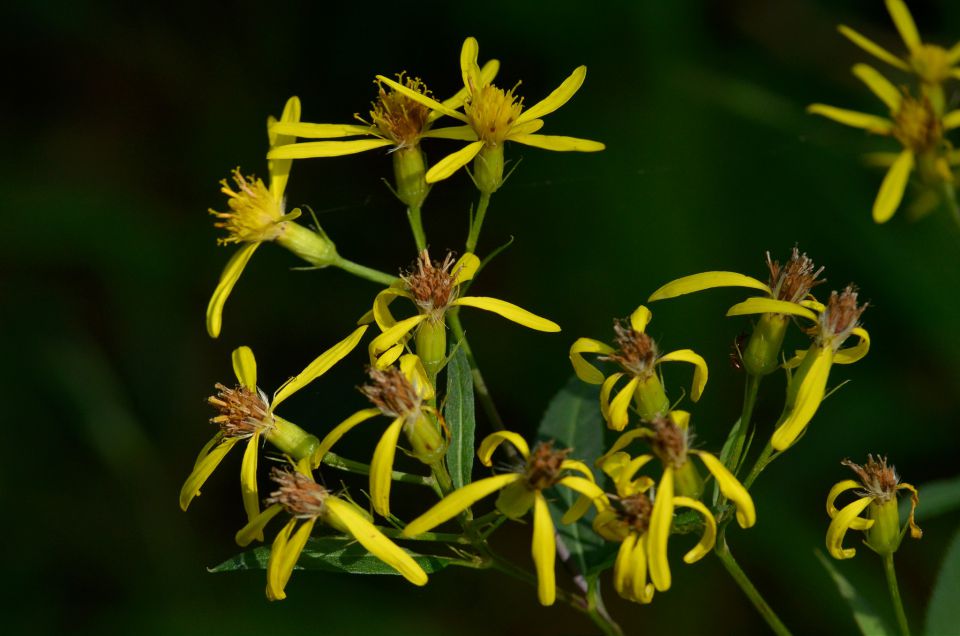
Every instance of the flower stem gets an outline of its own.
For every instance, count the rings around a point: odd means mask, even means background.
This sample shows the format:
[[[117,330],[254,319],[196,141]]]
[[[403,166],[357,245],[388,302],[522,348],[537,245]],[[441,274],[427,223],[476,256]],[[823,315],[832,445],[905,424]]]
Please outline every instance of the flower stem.
[[[770,442],[768,442],[761,454],[757,459],[747,477],[743,482],[744,487],[749,490],[752,485],[759,475],[776,457],[774,451]]]
[[[953,184],[945,181],[942,187],[944,200],[948,208],[952,214],[952,218],[960,229],[960,206],[957,201],[956,194]]]
[[[759,389],[761,377],[753,374],[747,374],[744,392],[744,399],[738,432],[733,444],[728,462],[728,467],[736,475],[746,458],[747,451],[745,447],[751,426],[751,420]]]
[[[422,225],[421,212],[421,207],[419,206],[409,206],[407,209],[407,216],[414,238],[417,247],[418,253],[423,251],[427,246],[425,233]]]
[[[466,252],[475,252],[476,247],[489,203],[491,194],[488,192],[481,192],[476,212],[471,221],[468,237],[466,241]]]
[[[601,593],[599,580],[596,576],[590,580],[587,595],[587,613],[596,626],[601,629],[602,633],[606,636],[623,636],[623,632],[619,625],[614,621],[607,611],[604,604]]]
[[[451,533],[424,532],[414,537],[409,537],[402,534],[402,531],[396,528],[390,528],[377,526],[377,529],[383,534],[389,538],[417,541],[451,543],[471,545],[471,541],[462,535]]]
[[[775,634],[779,636],[790,636],[790,632],[765,600],[740,567],[730,551],[724,535],[722,533],[718,538],[714,551],[717,556],[730,575],[742,590]]]
[[[372,282],[390,286],[397,278],[397,277],[387,273],[352,262],[342,257],[337,257],[339,258],[332,264],[347,272],[356,276]]]
[[[903,606],[900,594],[894,566],[893,553],[888,553],[883,558],[884,570],[889,592],[900,630],[901,636],[910,636],[909,626]]]
[[[332,452],[327,452],[322,461],[322,463],[334,468],[358,474],[369,475],[370,469],[369,465],[342,457]],[[433,487],[434,483],[433,479],[430,477],[396,471],[392,471],[391,477],[393,481],[415,484],[429,487]]]

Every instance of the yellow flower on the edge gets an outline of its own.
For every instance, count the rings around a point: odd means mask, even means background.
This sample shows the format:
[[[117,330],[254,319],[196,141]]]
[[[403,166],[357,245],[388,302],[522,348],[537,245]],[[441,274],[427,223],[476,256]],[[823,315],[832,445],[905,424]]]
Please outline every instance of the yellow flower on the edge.
[[[600,395],[602,415],[610,428],[620,431],[626,427],[631,399],[635,402],[641,417],[649,419],[658,414],[665,414],[671,409],[655,367],[664,362],[677,361],[690,363],[695,367],[691,397],[694,402],[698,401],[707,383],[708,369],[705,360],[690,349],[679,350],[659,356],[655,341],[644,332],[653,314],[642,304],[630,316],[629,325],[615,322],[614,326],[617,349],[597,340],[589,338],[578,338],[570,348],[569,357],[579,379],[591,384],[602,384]],[[583,358],[584,353],[599,354],[601,360],[611,360],[621,367],[623,371],[614,373],[604,379],[603,373]],[[624,377],[631,378],[610,402],[609,397],[616,385]]]
[[[893,466],[888,466],[886,457],[876,461],[868,454],[868,461],[863,467],[845,459],[842,464],[850,468],[857,474],[859,481],[845,480],[835,484],[828,495],[826,506],[831,522],[826,535],[826,545],[829,553],[836,559],[848,559],[854,557],[856,550],[843,548],[843,541],[847,530],[852,529],[866,532],[866,544],[879,554],[886,555],[896,551],[908,527],[913,538],[920,539],[923,533],[914,520],[914,513],[920,498],[915,487],[907,483],[901,483]],[[901,529],[897,496],[899,489],[911,492],[911,506],[907,522]],[[835,506],[835,501],[841,493],[858,488],[859,498],[839,510]],[[859,516],[865,509],[868,513],[867,519]]]
[[[694,500],[701,495],[703,484],[689,456],[696,455],[715,478],[722,494],[735,505],[737,522],[743,528],[752,527],[756,522],[756,509],[749,493],[729,470],[711,453],[689,448],[689,414],[683,411],[673,411],[666,417],[658,417],[650,422],[650,427],[640,427],[623,434],[605,455],[597,460],[597,464],[620,484],[620,480],[629,481],[637,471],[654,458],[654,454],[643,454],[631,460],[627,454],[620,451],[636,439],[646,439],[663,466],[663,473],[656,491],[656,496],[649,518],[649,527],[645,553],[649,563],[650,576],[656,590],[665,591],[671,587],[671,576],[667,555],[667,545],[673,521],[675,492]],[[712,521],[712,515],[700,511]],[[623,473],[618,472],[622,468],[629,468]]]
[[[286,598],[285,587],[317,520],[353,538],[377,558],[396,570],[413,584],[420,586],[427,584],[428,576],[411,556],[381,533],[371,521],[367,512],[348,500],[336,496],[315,482],[305,462],[297,465],[297,471],[274,468],[270,478],[279,486],[265,502],[269,506],[236,534],[236,542],[243,547],[262,534],[265,525],[283,509],[292,516],[276,537],[272,545],[267,568],[266,594],[269,600],[280,600]]]
[[[890,119],[821,104],[813,104],[808,107],[808,112],[826,117],[841,124],[896,138],[904,148],[892,162],[876,197],[872,212],[875,222],[884,223],[892,217],[900,205],[911,173],[916,169],[925,181],[953,181],[943,140],[943,132],[960,127],[960,110],[955,110],[940,116],[928,97],[914,98],[907,92],[901,92],[876,70],[864,63],[853,66],[853,72],[890,110]]]
[[[505,91],[490,82],[491,78],[485,77],[478,66],[478,44],[476,38],[468,37],[463,43],[460,59],[461,72],[467,96],[461,113],[383,76],[377,79],[434,110],[464,122],[464,126],[448,129],[447,137],[472,142],[441,160],[428,170],[426,177],[428,183],[440,181],[449,177],[476,157],[486,147],[499,154],[499,164],[502,170],[502,146],[506,140],[549,150],[590,152],[603,150],[606,146],[598,142],[578,138],[533,134],[544,125],[540,118],[560,108],[576,93],[585,79],[586,67],[581,65],[556,89],[547,97],[528,109],[523,109],[522,98],[518,100],[512,90]]]
[[[307,435],[298,427],[274,414],[274,410],[285,400],[326,372],[356,347],[367,328],[362,326],[319,356],[298,375],[288,380],[274,394],[272,403],[257,386],[257,366],[252,350],[245,346],[237,348],[232,355],[233,369],[239,384],[233,389],[217,384],[219,394],[207,400],[220,411],[211,421],[221,429],[203,448],[181,490],[179,500],[181,508],[185,511],[194,497],[200,495],[200,489],[228,452],[241,440],[248,440],[241,466],[241,485],[243,504],[250,520],[260,513],[257,486],[257,467],[260,442],[264,437],[286,453],[308,452],[319,442],[315,437]]]
[[[486,466],[492,466],[491,455],[505,440],[514,446],[526,462],[515,471],[478,480],[451,493],[419,517],[408,524],[402,532],[405,537],[414,537],[452,518],[481,499],[497,491],[501,491],[496,504],[498,510],[510,519],[519,519],[533,508],[533,530],[532,553],[538,580],[538,597],[541,604],[547,606],[554,604],[556,594],[554,569],[556,552],[555,530],[543,491],[558,484],[582,494],[582,500],[569,509],[562,519],[562,523],[571,523],[587,512],[591,502],[603,497],[603,492],[594,482],[593,474],[587,466],[579,461],[567,459],[569,450],[555,451],[551,442],[541,442],[531,452],[525,440],[516,433],[504,431],[491,434],[482,441],[477,453],[479,459]],[[583,478],[570,473],[582,473]]]
[[[712,550],[716,536],[716,522],[711,512],[700,502],[688,497],[674,496],[663,489],[658,490],[653,503],[647,492],[654,482],[647,476],[633,477],[650,459],[649,455],[631,459],[624,453],[617,453],[616,457],[604,464],[604,470],[614,481],[618,497],[604,499],[592,525],[597,534],[610,541],[621,543],[614,566],[613,576],[615,589],[625,599],[645,604],[651,602],[656,588],[653,583],[648,582],[648,569],[652,567],[653,561],[666,561],[666,544],[654,559],[654,550],[660,550],[651,543],[651,531],[656,503],[670,499],[670,515],[676,507],[690,508],[699,512],[703,519],[704,531],[698,543],[683,556],[684,562],[691,564],[701,559]],[[662,505],[658,512],[661,516],[668,507]]]
[[[433,465],[442,457],[445,450],[445,439],[428,416],[438,417],[437,410],[424,403],[435,396],[434,390],[418,357],[412,353],[400,357],[399,368],[389,367],[383,370],[370,368],[371,383],[360,389],[377,408],[363,409],[350,416],[324,437],[314,455],[314,466],[318,466],[328,451],[351,429],[371,418],[382,414],[393,420],[382,436],[375,449],[370,466],[370,497],[375,511],[386,517],[390,515],[389,500],[392,481],[392,469],[400,433],[404,432],[412,447],[412,454],[424,464]]]

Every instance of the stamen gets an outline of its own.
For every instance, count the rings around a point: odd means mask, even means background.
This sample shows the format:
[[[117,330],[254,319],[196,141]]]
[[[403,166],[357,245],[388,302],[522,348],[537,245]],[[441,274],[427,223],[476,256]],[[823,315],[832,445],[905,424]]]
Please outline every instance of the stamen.
[[[649,423],[657,435],[650,440],[651,448],[661,461],[675,467],[679,467],[686,463],[689,444],[689,432],[679,428],[669,416],[658,416]]]
[[[869,304],[868,302],[858,306],[856,286],[848,285],[842,293],[832,292],[825,309],[821,315],[819,325],[813,329],[819,330],[819,340],[821,344],[829,344],[837,351],[854,329],[859,326],[859,319]]]
[[[539,442],[532,451],[527,462],[525,470],[525,480],[528,487],[532,490],[543,490],[556,484],[561,477],[562,464],[573,449],[553,450],[554,442],[552,441]]]
[[[371,367],[367,370],[372,383],[362,386],[359,390],[378,408],[389,418],[419,416],[422,399],[416,388],[403,374],[399,369],[392,367],[382,370]]]
[[[455,281],[456,271],[451,271],[454,261],[453,253],[448,253],[442,262],[431,261],[428,250],[424,249],[419,255],[412,270],[401,277],[414,297],[416,304],[426,313],[432,313],[439,319],[450,303],[456,298],[457,288]]]
[[[656,345],[652,338],[645,333],[634,330],[627,321],[614,320],[615,341],[617,345],[617,351],[606,356],[602,356],[598,359],[613,361],[617,363],[626,371],[636,376],[643,376],[652,370],[658,353]]]
[[[862,466],[847,459],[843,460],[841,464],[851,469],[857,476],[863,488],[863,495],[873,497],[883,502],[887,501],[896,496],[896,491],[900,480],[894,467],[888,464],[887,457],[874,459],[873,455],[868,455],[868,462]]]
[[[621,519],[632,529],[641,534],[643,534],[648,529],[652,512],[653,505],[649,497],[644,493],[637,493],[630,496],[619,499],[619,508],[617,512]]]
[[[274,416],[269,412],[269,406],[263,393],[252,391],[242,385],[232,389],[218,382],[215,387],[218,391],[217,395],[209,397],[207,401],[218,410],[219,414],[209,420],[219,426],[224,436],[235,438],[247,438],[259,431],[265,431],[275,428]]]
[[[370,116],[372,123],[383,135],[396,143],[399,148],[414,146],[428,127],[427,121],[431,110],[426,106],[393,89],[385,88],[379,80],[374,80],[378,87],[378,99],[372,105]],[[432,97],[432,93],[419,78],[405,76],[405,71],[397,74],[397,82],[425,96]],[[364,121],[360,117],[356,116],[360,121]]]
[[[292,516],[303,519],[317,518],[323,515],[325,511],[325,501],[329,494],[328,490],[314,481],[311,477],[287,469],[273,468],[269,477],[279,486],[264,502],[268,505],[279,504]]]
[[[503,143],[509,133],[510,129],[523,110],[523,100],[515,96],[514,92],[519,85],[519,81],[513,90],[505,91],[491,84],[484,86],[479,92],[475,92],[473,98],[464,104],[464,110],[470,124],[481,139],[490,145],[496,146]]]
[[[795,246],[786,265],[782,266],[779,261],[773,261],[768,250],[766,255],[767,263],[770,273],[769,284],[774,298],[788,302],[797,303],[805,299],[813,287],[826,282],[825,279],[817,279],[824,270],[824,267],[817,268],[812,260],[805,253],[801,254]]]
[[[899,110],[893,114],[895,125],[893,131],[893,135],[905,148],[909,148],[918,154],[922,154],[934,148],[939,144],[943,134],[942,125],[928,97],[924,96],[919,100],[914,98],[905,92]]]
[[[228,196],[228,205],[231,212],[219,212],[210,208],[209,213],[222,220],[213,223],[215,227],[225,229],[228,233],[227,237],[218,239],[219,244],[268,241],[273,240],[282,233],[282,225],[277,223],[284,217],[283,202],[276,200],[262,180],[251,175],[245,177],[237,167],[232,174],[237,190],[233,190],[226,179],[221,181],[221,191]]]

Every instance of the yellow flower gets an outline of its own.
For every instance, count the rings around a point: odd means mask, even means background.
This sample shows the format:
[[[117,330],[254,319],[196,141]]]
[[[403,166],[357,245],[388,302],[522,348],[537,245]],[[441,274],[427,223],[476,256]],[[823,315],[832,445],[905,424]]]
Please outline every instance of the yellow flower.
[[[265,502],[269,506],[236,534],[236,542],[243,547],[261,534],[268,522],[283,509],[292,516],[276,537],[272,545],[267,571],[266,596],[272,601],[286,598],[285,587],[317,521],[321,522],[353,538],[372,554],[396,570],[410,582],[419,586],[426,585],[428,576],[411,556],[381,533],[371,522],[367,513],[350,501],[336,496],[314,481],[309,468],[299,463],[297,472],[276,468],[272,469],[271,478],[278,487]]]
[[[832,292],[826,306],[822,308],[816,326],[811,329],[815,339],[807,351],[797,351],[796,356],[783,366],[796,369],[788,384],[785,407],[777,423],[771,442],[773,448],[778,451],[786,450],[796,442],[818,409],[825,396],[828,377],[833,364],[850,364],[860,360],[868,353],[870,345],[869,333],[860,326],[859,319],[868,304],[858,305],[856,289],[851,285],[846,287],[842,293]],[[859,340],[856,345],[844,349],[840,348],[850,336],[857,336]]]
[[[866,544],[879,554],[886,555],[896,551],[908,527],[913,538],[920,539],[923,533],[914,520],[914,512],[920,500],[916,488],[908,483],[901,483],[893,466],[888,466],[886,457],[877,461],[868,454],[868,461],[863,467],[845,459],[842,464],[850,468],[857,474],[859,481],[845,480],[834,485],[827,498],[826,509],[831,520],[826,537],[826,544],[829,554],[837,559],[849,559],[855,555],[856,549],[842,547],[846,532],[850,529],[862,531],[866,533]],[[901,529],[897,498],[898,490],[908,490],[911,494],[911,508],[906,525]],[[858,488],[858,498],[839,510],[834,506],[839,494]],[[859,516],[865,509],[868,513],[866,518]]]
[[[701,559],[713,549],[717,532],[716,522],[711,512],[700,502],[692,498],[674,495],[672,489],[672,474],[665,473],[653,502],[647,493],[654,482],[647,476],[635,477],[637,472],[653,458],[649,454],[632,459],[625,453],[617,453],[603,465],[604,471],[613,479],[617,493],[617,497],[605,498],[593,522],[593,529],[607,540],[621,543],[614,565],[614,587],[623,598],[640,603],[651,603],[655,590],[665,591],[670,585],[666,543],[677,507],[694,509],[701,514],[705,529],[698,543],[682,557],[686,563],[691,564]],[[666,587],[658,587],[655,582],[648,582],[648,569],[651,576],[657,570],[657,580],[661,585],[666,571]]]
[[[602,415],[610,428],[620,431],[626,427],[629,418],[628,411],[632,398],[641,417],[648,418],[669,412],[670,406],[656,368],[663,362],[678,361],[690,363],[695,367],[691,396],[694,402],[698,401],[707,383],[708,369],[705,360],[690,349],[679,350],[659,356],[655,341],[644,332],[653,314],[642,304],[630,315],[629,324],[614,323],[616,349],[600,341],[589,338],[578,338],[570,348],[569,357],[579,379],[591,384],[602,384],[600,395]],[[614,361],[623,370],[605,377],[602,372],[583,358],[584,353],[599,354],[601,360]],[[609,398],[618,382],[625,377],[630,377],[629,381],[610,402]]]
[[[960,78],[960,42],[947,51],[942,47],[922,42],[915,24],[907,6],[902,0],[886,0],[887,8],[907,49],[907,56],[901,57],[893,54],[856,31],[844,25],[838,27],[839,31],[855,44],[875,57],[898,69],[914,73],[924,84],[931,85],[939,84],[950,78]]]
[[[217,383],[218,394],[207,399],[220,413],[210,421],[220,426],[220,430],[202,449],[180,492],[179,502],[182,509],[186,510],[193,498],[200,494],[200,489],[228,452],[241,440],[248,441],[241,465],[241,486],[243,502],[248,518],[252,519],[259,514],[257,479],[258,453],[261,439],[265,439],[285,453],[298,458],[311,455],[319,441],[295,425],[276,415],[274,411],[282,402],[323,374],[354,349],[367,329],[363,325],[319,356],[298,375],[288,380],[274,393],[272,403],[257,385],[257,365],[252,350],[245,346],[237,348],[232,355],[233,369],[239,384],[233,389]]]
[[[423,94],[383,76],[378,76],[378,80],[435,111],[463,122],[463,126],[448,129],[444,137],[472,142],[462,149],[449,155],[430,168],[426,175],[426,182],[432,183],[446,179],[479,155],[488,164],[488,168],[493,174],[489,191],[495,190],[502,178],[503,156],[503,142],[512,141],[548,150],[590,152],[603,150],[605,146],[598,142],[576,138],[534,134],[544,125],[540,118],[563,106],[577,91],[585,80],[586,66],[580,66],[550,95],[530,108],[524,110],[522,98],[518,98],[511,89],[506,91],[491,83],[492,76],[485,76],[477,65],[478,45],[476,38],[467,37],[462,47],[460,59],[461,72],[466,93],[462,113]],[[483,165],[477,164],[478,173],[483,172]],[[479,173],[476,177],[479,185],[482,179]]]
[[[821,115],[842,124],[882,135],[894,137],[904,148],[892,161],[875,200],[872,212],[875,222],[884,223],[892,217],[900,205],[911,173],[917,169],[925,182],[952,181],[947,153],[943,141],[943,132],[960,127],[960,110],[951,111],[941,117],[929,97],[913,98],[908,92],[899,90],[877,71],[864,63],[853,66],[853,72],[889,108],[890,117],[886,118],[820,104],[813,104],[808,107],[808,112]]]
[[[381,368],[391,365],[404,350],[404,345],[411,332],[416,333],[417,353],[432,376],[446,354],[445,315],[450,308],[467,306],[489,311],[528,328],[545,332],[560,332],[560,326],[508,302],[490,297],[460,296],[459,291],[462,284],[472,279],[481,262],[473,253],[464,254],[455,264],[449,254],[443,262],[431,261],[426,249],[420,253],[414,270],[403,276],[393,285],[377,295],[372,310],[361,321],[375,320],[382,332],[369,343],[370,358]],[[418,313],[411,317],[397,321],[390,312],[389,306],[396,297],[408,298],[416,306]]]
[[[543,491],[559,484],[585,496],[564,515],[562,523],[571,523],[587,512],[591,502],[603,496],[603,492],[595,483],[593,475],[589,468],[581,462],[567,459],[568,450],[560,451],[554,450],[551,442],[540,443],[531,451],[523,438],[516,433],[504,431],[491,434],[482,441],[477,454],[484,466],[492,466],[491,455],[505,440],[515,447],[525,461],[525,465],[516,467],[516,471],[478,480],[451,493],[422,515],[408,524],[402,533],[405,537],[414,537],[452,518],[481,499],[500,490],[496,506],[499,511],[511,519],[519,519],[533,508],[533,530],[532,553],[538,580],[538,597],[541,605],[553,605],[556,596],[554,567],[556,551],[555,530]],[[582,477],[570,473],[581,473]]]
[[[433,465],[443,456],[446,440],[428,416],[439,417],[437,410],[424,403],[435,396],[434,390],[418,357],[412,353],[400,357],[399,368],[389,367],[384,370],[373,368],[369,370],[371,383],[360,389],[376,407],[361,410],[348,417],[323,438],[313,457],[313,466],[318,466],[329,450],[350,430],[367,420],[381,414],[393,419],[377,444],[370,466],[370,497],[376,512],[385,517],[390,516],[389,501],[392,479],[392,469],[400,432],[404,432],[412,447],[412,454],[427,465]]]

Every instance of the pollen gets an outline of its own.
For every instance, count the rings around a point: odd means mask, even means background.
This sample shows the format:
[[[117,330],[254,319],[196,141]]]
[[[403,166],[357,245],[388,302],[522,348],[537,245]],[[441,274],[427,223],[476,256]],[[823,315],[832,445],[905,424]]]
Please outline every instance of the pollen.
[[[906,93],[901,102],[901,106],[893,116],[895,125],[893,131],[893,135],[905,148],[909,148],[919,155],[934,149],[938,145],[942,138],[943,131],[941,122],[928,98],[915,99]]]
[[[448,253],[442,262],[438,261],[431,261],[428,250],[424,249],[419,255],[411,271],[401,277],[414,297],[414,301],[423,312],[441,315],[450,303],[456,298],[457,288],[455,281],[456,272],[452,270],[454,259],[452,254]]]
[[[682,429],[675,424],[670,417],[660,416],[653,419],[650,423],[656,435],[650,441],[651,448],[661,461],[675,467],[679,467],[686,463],[689,440],[687,431]]]
[[[470,124],[480,138],[489,145],[496,146],[503,143],[523,109],[522,99],[513,94],[519,84],[507,92],[491,84],[484,85],[464,106],[464,111],[468,118]]]
[[[857,289],[852,285],[848,285],[842,293],[832,292],[818,325],[814,329],[819,331],[819,340],[821,344],[829,344],[838,349],[855,328],[859,326],[859,319],[868,306],[868,302],[858,306]]]
[[[328,490],[314,481],[311,477],[287,469],[273,468],[269,477],[279,486],[264,502],[268,505],[279,504],[292,516],[302,519],[312,519],[322,516],[325,511],[325,501],[329,494]]]
[[[556,484],[561,477],[562,463],[566,460],[572,449],[555,450],[553,440],[544,442],[539,442],[533,449],[527,461],[525,472],[525,482],[530,490],[543,490]]]
[[[416,388],[404,375],[400,370],[392,367],[382,370],[370,367],[368,371],[371,382],[361,387],[360,391],[389,418],[419,416],[422,399]]]
[[[277,201],[261,179],[251,176],[244,176],[237,167],[232,174],[235,186],[231,187],[227,179],[221,181],[221,191],[227,195],[230,212],[220,212],[212,209],[208,211],[220,220],[214,223],[215,227],[224,229],[229,234],[224,238],[217,239],[219,244],[271,241],[281,234],[282,228],[278,223],[284,215],[282,201]]]
[[[269,411],[269,406],[265,397],[261,392],[254,391],[242,386],[238,386],[232,389],[218,382],[215,386],[218,392],[215,396],[210,396],[207,401],[218,410],[219,414],[209,420],[219,426],[224,436],[232,438],[248,438],[257,432],[271,430],[275,426],[274,417]]]
[[[885,502],[895,497],[900,480],[893,465],[889,465],[886,457],[874,459],[873,455],[868,455],[868,460],[866,464],[861,466],[847,459],[843,460],[841,464],[851,469],[857,476],[863,488],[864,494]]]
[[[612,361],[618,364],[626,371],[636,376],[643,376],[649,373],[654,367],[658,352],[655,341],[646,333],[634,330],[627,321],[614,320],[615,341],[618,349],[612,354],[600,357],[600,359]]]
[[[397,91],[385,88],[379,80],[374,80],[378,87],[378,99],[373,103],[370,115],[372,123],[386,138],[390,139],[400,148],[415,146],[428,126],[429,108]],[[400,72],[397,76],[398,82],[410,89],[428,97],[434,96],[419,78],[406,76]]]
[[[824,266],[817,268],[812,260],[804,253],[800,253],[797,247],[793,247],[789,260],[782,266],[779,261],[773,261],[768,250],[766,257],[770,273],[769,284],[773,298],[793,303],[798,303],[806,298],[812,288],[827,281],[818,278],[824,270]]]

